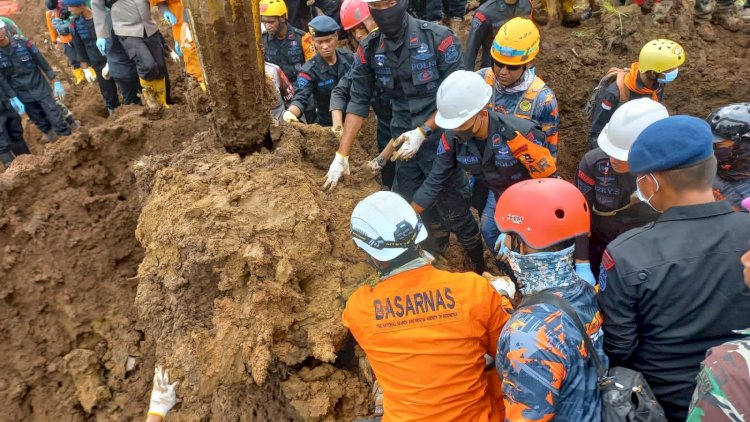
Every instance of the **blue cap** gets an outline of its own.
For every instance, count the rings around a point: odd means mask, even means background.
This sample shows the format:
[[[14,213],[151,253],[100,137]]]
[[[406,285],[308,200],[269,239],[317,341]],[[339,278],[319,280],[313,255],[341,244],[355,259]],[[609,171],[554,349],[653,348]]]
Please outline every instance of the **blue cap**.
[[[310,34],[314,37],[321,37],[330,35],[335,33],[340,30],[340,27],[334,19],[328,16],[324,15],[319,15],[312,19],[308,24]]]
[[[642,174],[689,167],[702,161],[713,155],[713,136],[709,124],[702,119],[696,117],[684,115],[676,115],[654,122],[641,132],[630,149],[628,160],[630,172],[634,174]]]
[[[86,6],[86,0],[64,0],[64,5],[69,7]]]

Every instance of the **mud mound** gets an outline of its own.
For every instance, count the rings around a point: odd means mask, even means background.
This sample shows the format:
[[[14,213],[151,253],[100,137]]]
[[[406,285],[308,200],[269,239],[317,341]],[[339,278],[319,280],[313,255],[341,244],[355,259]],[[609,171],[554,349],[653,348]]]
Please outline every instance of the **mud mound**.
[[[21,420],[32,417],[37,420],[83,420],[89,412],[110,420],[142,417],[150,387],[151,374],[125,370],[128,362],[152,366],[153,350],[143,346],[144,334],[131,310],[138,282],[133,278],[143,253],[133,235],[140,210],[134,179],[128,168],[130,162],[144,154],[172,151],[182,138],[189,138],[202,119],[153,121],[142,118],[138,109],[122,110],[120,118],[106,126],[89,129],[36,151],[39,155],[21,156],[0,178],[0,281],[0,357],[0,405],[7,420]]]
[[[174,417],[196,419],[206,414],[220,386],[256,385],[272,397],[275,383],[281,382],[286,405],[274,416],[305,420],[349,419],[367,412],[368,387],[352,373],[336,367],[347,364],[336,359],[346,343],[347,334],[340,321],[346,291],[363,282],[370,273],[366,264],[361,263],[349,236],[348,217],[355,204],[368,192],[379,189],[371,176],[355,178],[355,184],[345,185],[332,194],[320,193],[320,179],[336,145],[320,143],[328,129],[300,127],[307,135],[303,137],[295,128],[283,125],[281,139],[272,152],[267,150],[245,157],[226,153],[221,145],[205,134],[183,145],[183,151],[171,157],[148,157],[134,164],[136,176],[147,197],[135,235],[146,251],[138,272],[139,287],[134,303],[145,329],[156,344],[156,360],[170,368],[181,381],[180,393],[184,402]],[[243,413],[243,408],[223,408],[222,417]],[[358,149],[353,156],[364,159],[364,152]],[[302,163],[302,156],[309,157],[312,165]]]

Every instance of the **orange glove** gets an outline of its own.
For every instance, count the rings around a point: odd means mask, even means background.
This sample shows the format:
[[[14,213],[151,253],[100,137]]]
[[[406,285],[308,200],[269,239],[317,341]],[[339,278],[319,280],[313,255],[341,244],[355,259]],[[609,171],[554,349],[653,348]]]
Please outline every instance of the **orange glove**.
[[[557,169],[555,160],[548,149],[532,142],[516,131],[515,137],[507,142],[513,156],[523,164],[527,169],[531,178],[542,178],[549,177],[555,173]]]

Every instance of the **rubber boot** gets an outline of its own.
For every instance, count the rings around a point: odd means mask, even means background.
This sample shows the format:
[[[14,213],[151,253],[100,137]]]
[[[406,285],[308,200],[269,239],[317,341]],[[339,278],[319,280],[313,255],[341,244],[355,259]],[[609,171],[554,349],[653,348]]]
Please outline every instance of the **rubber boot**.
[[[84,70],[80,68],[72,68],[72,73],[75,79],[75,85],[80,85],[85,79]]]
[[[714,13],[712,21],[725,29],[729,31],[736,32],[741,29],[742,23],[737,13],[734,9],[725,9],[723,10],[719,10]]]
[[[167,103],[167,97],[166,80],[163,78],[156,80],[152,81],[152,84],[157,100],[162,107],[169,110],[169,106]]]
[[[14,159],[14,156],[10,152],[0,153],[0,162],[2,162],[5,167],[6,169]]]
[[[161,109],[161,106],[157,98],[157,95],[154,86],[154,81],[148,81],[141,78],[140,82],[142,89],[141,93],[143,102],[147,109],[154,111],[157,111]]]

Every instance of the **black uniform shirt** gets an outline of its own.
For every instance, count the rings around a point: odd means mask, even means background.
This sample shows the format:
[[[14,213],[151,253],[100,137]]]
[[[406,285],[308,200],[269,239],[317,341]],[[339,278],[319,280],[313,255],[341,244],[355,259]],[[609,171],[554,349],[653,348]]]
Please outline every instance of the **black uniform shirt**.
[[[317,123],[324,126],[331,126],[332,120],[329,105],[333,89],[337,86],[339,80],[344,78],[351,68],[354,59],[351,51],[336,48],[337,62],[331,67],[317,52],[314,57],[305,63],[298,75],[294,98],[291,104],[304,111],[309,105],[309,99],[314,98],[317,109]]]

